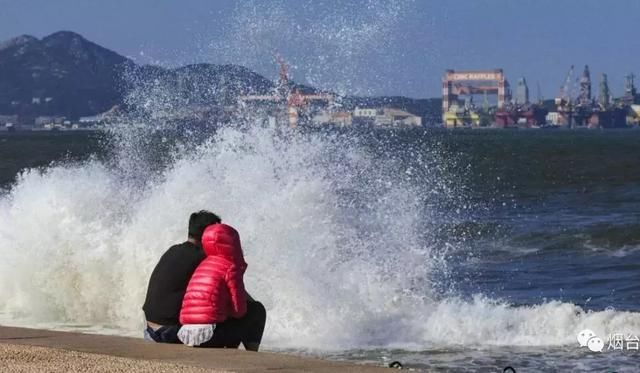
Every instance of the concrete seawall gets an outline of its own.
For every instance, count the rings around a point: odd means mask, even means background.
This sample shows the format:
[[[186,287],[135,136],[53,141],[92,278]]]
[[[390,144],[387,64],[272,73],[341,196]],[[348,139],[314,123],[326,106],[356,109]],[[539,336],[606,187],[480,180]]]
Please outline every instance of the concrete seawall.
[[[388,368],[329,361],[267,352],[254,353],[242,350],[222,349],[201,349],[178,345],[157,344],[135,338],[54,331],[0,326],[0,371],[5,372],[148,372],[156,373],[181,371],[188,372],[255,372],[271,370],[282,372],[390,372]]]

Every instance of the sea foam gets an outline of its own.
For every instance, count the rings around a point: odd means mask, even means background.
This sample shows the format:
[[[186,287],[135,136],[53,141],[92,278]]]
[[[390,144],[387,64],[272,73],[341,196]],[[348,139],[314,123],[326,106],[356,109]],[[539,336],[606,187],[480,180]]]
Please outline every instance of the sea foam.
[[[615,311],[587,312],[572,304],[552,301],[530,306],[516,306],[482,296],[466,299],[452,292],[435,291],[447,277],[447,251],[425,238],[423,220],[437,218],[438,204],[420,197],[432,182],[435,189],[443,176],[423,169],[419,187],[396,158],[376,158],[366,146],[340,135],[283,133],[274,129],[257,126],[250,129],[223,128],[191,150],[180,146],[162,171],[148,176],[140,183],[141,164],[133,172],[125,166],[131,162],[101,162],[96,160],[52,166],[43,171],[24,170],[8,193],[0,198],[0,309],[4,323],[55,328],[132,335],[139,335],[142,325],[142,306],[150,273],[160,256],[170,245],[185,240],[188,214],[207,207],[239,230],[249,266],[245,281],[251,294],[264,303],[269,314],[264,343],[269,348],[297,348],[325,350],[390,347],[410,349],[426,349],[454,346],[479,347],[501,345],[543,346],[575,343],[576,332],[588,327],[600,336],[615,332],[640,333],[640,314]]]

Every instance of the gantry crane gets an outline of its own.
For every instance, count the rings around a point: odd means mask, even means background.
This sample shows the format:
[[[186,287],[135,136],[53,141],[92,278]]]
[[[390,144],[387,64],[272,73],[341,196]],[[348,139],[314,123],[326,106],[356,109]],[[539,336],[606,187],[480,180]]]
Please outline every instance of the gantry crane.
[[[250,95],[242,96],[238,99],[242,102],[257,101],[270,101],[278,103],[286,103],[289,127],[296,128],[298,124],[299,112],[302,108],[314,101],[323,101],[331,104],[335,98],[333,94],[307,94],[303,93],[298,89],[291,89],[291,86],[288,73],[288,66],[281,56],[277,54],[276,60],[279,66],[279,81],[274,95]]]

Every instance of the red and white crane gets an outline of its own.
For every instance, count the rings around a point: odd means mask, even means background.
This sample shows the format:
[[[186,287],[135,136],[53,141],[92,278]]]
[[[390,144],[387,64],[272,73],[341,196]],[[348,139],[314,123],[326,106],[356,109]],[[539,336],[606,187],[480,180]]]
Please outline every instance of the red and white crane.
[[[298,125],[299,111],[314,101],[320,101],[330,103],[334,101],[335,97],[331,94],[309,94],[303,93],[298,89],[292,89],[289,78],[288,71],[289,68],[282,57],[278,55],[275,59],[279,65],[279,80],[274,94],[270,95],[246,95],[239,98],[241,102],[261,101],[264,102],[286,103],[288,121],[290,128],[296,128]]]

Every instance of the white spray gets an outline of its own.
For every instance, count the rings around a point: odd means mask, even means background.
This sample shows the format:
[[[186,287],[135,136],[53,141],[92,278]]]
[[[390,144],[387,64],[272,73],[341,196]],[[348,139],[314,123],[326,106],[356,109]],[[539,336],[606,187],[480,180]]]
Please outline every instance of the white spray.
[[[264,303],[269,313],[264,345],[269,348],[339,349],[389,347],[424,349],[455,345],[554,345],[575,343],[576,332],[588,328],[600,335],[621,331],[640,334],[640,314],[614,311],[585,312],[573,304],[553,302],[527,307],[517,307],[479,296],[471,300],[439,293],[437,280],[447,271],[446,248],[428,246],[422,238],[430,233],[420,231],[424,221],[439,216],[437,201],[425,201],[421,194],[442,191],[441,173],[424,165],[419,188],[408,175],[402,163],[392,157],[377,158],[357,142],[326,135],[284,135],[271,128],[254,127],[247,131],[228,126],[200,145],[187,144],[170,153],[168,165],[157,171],[144,146],[156,119],[177,109],[170,93],[160,85],[150,90],[133,91],[129,98],[147,111],[141,130],[123,126],[117,130],[118,152],[107,164],[93,159],[84,163],[53,166],[44,171],[26,170],[0,202],[0,313],[3,323],[75,329],[140,336],[143,300],[150,271],[169,245],[185,240],[188,214],[203,208],[212,209],[240,231],[249,267],[246,279],[249,292]],[[378,40],[367,38],[370,22],[363,22],[361,28],[335,27],[325,33],[339,41],[362,40],[365,46]],[[328,65],[361,59],[337,54],[323,57]],[[324,71],[310,71],[310,81],[325,79]],[[355,53],[360,49],[338,47],[331,50]],[[383,19],[383,31],[393,26],[388,17]],[[222,41],[232,51],[235,44]],[[260,41],[260,25],[254,35]],[[321,46],[334,41],[323,39]]]

